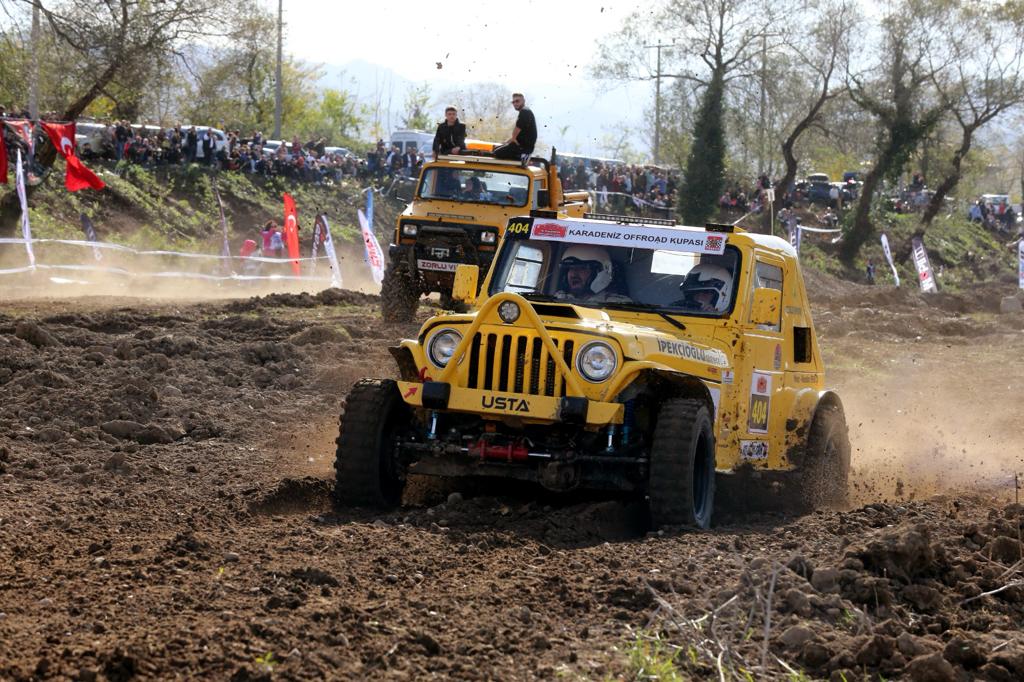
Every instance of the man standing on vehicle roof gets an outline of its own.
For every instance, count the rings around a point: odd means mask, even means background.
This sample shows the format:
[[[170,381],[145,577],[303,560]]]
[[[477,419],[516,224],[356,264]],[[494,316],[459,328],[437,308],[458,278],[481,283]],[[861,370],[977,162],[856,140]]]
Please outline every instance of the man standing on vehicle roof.
[[[459,154],[465,146],[466,130],[466,125],[458,120],[456,107],[448,106],[445,110],[445,120],[438,125],[432,147],[435,161],[439,154]]]
[[[526,166],[534,150],[538,135],[535,117],[532,111],[525,106],[525,96],[521,93],[513,93],[512,98],[512,105],[519,113],[511,138],[506,143],[495,148],[493,152],[495,158],[521,161],[522,167]]]

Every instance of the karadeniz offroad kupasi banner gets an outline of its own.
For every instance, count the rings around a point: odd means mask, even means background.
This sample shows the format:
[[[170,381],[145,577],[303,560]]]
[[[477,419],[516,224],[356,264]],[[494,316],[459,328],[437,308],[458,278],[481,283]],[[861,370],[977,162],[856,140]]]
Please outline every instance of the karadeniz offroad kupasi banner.
[[[922,292],[937,292],[937,287],[926,251],[922,241],[920,237],[914,237],[912,241],[914,262],[919,276],[919,282]]]

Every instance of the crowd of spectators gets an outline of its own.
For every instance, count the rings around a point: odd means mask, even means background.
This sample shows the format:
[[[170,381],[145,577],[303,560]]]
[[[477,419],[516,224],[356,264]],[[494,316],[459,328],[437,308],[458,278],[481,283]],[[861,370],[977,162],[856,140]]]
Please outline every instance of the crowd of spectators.
[[[277,176],[318,184],[331,184],[339,182],[345,176],[359,175],[363,164],[352,154],[327,147],[325,138],[319,137],[304,142],[296,135],[291,142],[268,142],[260,130],[247,135],[237,130],[224,132],[206,127],[176,125],[167,129],[154,126],[134,126],[119,120],[105,130],[91,133],[101,138],[98,142],[86,145],[86,155],[111,155],[116,159],[148,167],[194,163],[218,167],[222,170],[254,174],[270,177]],[[105,144],[108,138],[112,144]]]
[[[674,215],[679,179],[677,170],[649,166],[597,161],[588,161],[563,158],[558,162],[563,188],[567,190],[587,190],[593,192],[596,198],[595,211],[632,214],[648,217],[670,218]]]

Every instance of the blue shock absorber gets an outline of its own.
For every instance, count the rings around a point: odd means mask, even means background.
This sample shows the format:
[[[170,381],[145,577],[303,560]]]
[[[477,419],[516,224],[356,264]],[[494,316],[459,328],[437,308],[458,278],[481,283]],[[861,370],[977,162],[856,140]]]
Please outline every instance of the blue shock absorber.
[[[634,410],[635,406],[635,399],[630,399],[624,402],[624,416],[621,437],[623,446],[629,444],[630,435],[631,431],[634,426],[635,418]]]

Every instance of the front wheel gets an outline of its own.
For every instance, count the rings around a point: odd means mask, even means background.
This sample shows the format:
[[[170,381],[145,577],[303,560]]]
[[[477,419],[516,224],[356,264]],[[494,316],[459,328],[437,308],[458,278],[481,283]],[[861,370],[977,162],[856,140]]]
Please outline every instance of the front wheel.
[[[715,480],[715,446],[709,409],[705,401],[690,399],[673,399],[662,403],[653,436],[648,490],[651,519],[654,526],[682,525],[705,529],[710,527],[713,507]]]
[[[803,461],[803,468],[799,478],[801,491],[800,500],[802,506],[808,509],[843,506],[847,500],[851,450],[847,426],[842,408],[837,405],[824,405],[818,409],[812,424]]]
[[[340,433],[336,441],[337,446],[335,466],[336,474],[335,500],[339,506],[366,506],[385,509],[396,507],[400,504],[405,485],[405,469],[398,457],[398,434],[411,422],[411,412],[400,396],[397,384],[391,380],[362,380],[355,385],[347,396],[346,407],[340,419]]]
[[[392,264],[385,272],[381,288],[382,319],[386,322],[404,323],[413,321],[418,306],[421,292],[415,279],[406,267]]]

